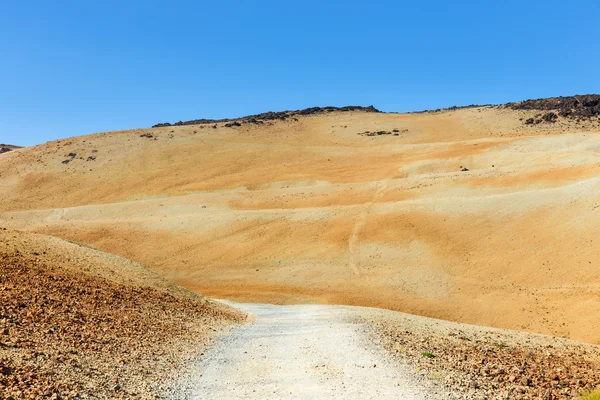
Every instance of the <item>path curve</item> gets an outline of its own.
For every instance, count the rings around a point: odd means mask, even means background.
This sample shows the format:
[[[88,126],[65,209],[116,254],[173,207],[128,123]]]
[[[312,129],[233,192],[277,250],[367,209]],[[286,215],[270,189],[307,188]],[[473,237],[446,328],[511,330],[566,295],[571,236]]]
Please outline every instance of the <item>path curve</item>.
[[[427,383],[419,380],[409,372],[405,366],[395,364],[382,350],[368,341],[367,328],[353,317],[346,306],[308,305],[278,306],[272,305],[227,303],[255,316],[256,320],[251,324],[235,328],[231,334],[220,339],[198,363],[192,376],[187,391],[178,398],[211,400],[215,399],[343,399],[347,400],[428,399],[435,398],[425,387]]]

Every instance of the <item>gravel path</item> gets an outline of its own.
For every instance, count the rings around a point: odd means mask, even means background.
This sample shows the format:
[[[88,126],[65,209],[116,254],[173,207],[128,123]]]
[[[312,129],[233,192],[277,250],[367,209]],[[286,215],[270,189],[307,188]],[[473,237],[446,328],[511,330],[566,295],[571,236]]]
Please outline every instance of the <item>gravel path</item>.
[[[356,399],[428,399],[437,398],[428,388],[431,383],[413,376],[405,366],[396,364],[368,341],[367,328],[354,319],[349,308],[336,306],[310,305],[279,306],[259,304],[242,304],[228,303],[257,317],[254,323],[235,328],[231,334],[219,340],[197,364],[195,373],[190,376],[184,393],[178,393],[175,398],[196,399]]]

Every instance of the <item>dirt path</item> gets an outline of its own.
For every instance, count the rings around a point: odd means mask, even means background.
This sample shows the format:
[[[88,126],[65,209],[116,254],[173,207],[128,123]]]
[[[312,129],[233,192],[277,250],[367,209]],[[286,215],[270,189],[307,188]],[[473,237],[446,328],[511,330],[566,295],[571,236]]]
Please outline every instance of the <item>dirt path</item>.
[[[432,393],[429,382],[415,377],[402,366],[395,364],[367,339],[366,328],[353,320],[348,308],[335,306],[308,305],[280,306],[257,304],[231,304],[256,316],[256,321],[252,324],[236,328],[231,334],[223,338],[208,352],[197,366],[197,372],[191,376],[187,391],[179,394],[177,398],[196,399],[358,399],[426,399],[441,398]]]
[[[390,178],[388,178],[381,181],[377,182],[372,199],[362,207],[363,209],[356,222],[349,238],[348,243],[349,254],[350,258],[349,263],[351,269],[353,273],[360,276],[362,275],[364,279],[368,279],[368,277],[364,276],[359,265],[358,256],[358,242],[360,234],[366,223],[368,218],[372,212],[373,206],[382,193],[387,189]]]

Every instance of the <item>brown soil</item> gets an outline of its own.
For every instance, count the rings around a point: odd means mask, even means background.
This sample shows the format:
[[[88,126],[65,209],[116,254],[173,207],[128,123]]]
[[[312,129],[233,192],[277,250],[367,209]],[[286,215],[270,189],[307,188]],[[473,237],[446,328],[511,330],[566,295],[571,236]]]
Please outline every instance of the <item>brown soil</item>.
[[[63,398],[149,398],[163,395],[172,381],[185,369],[187,360],[201,351],[221,328],[244,318],[240,314],[226,307],[214,304],[163,281],[138,265],[100,252],[64,242],[57,246],[58,240],[31,234],[2,230],[0,234],[0,399]]]
[[[381,344],[400,360],[407,363],[431,379],[441,383],[449,389],[462,393],[469,399],[569,399],[577,397],[580,393],[594,389],[600,382],[600,347],[546,336],[479,327],[429,319],[377,310],[361,310],[360,315],[372,325],[376,342]]]

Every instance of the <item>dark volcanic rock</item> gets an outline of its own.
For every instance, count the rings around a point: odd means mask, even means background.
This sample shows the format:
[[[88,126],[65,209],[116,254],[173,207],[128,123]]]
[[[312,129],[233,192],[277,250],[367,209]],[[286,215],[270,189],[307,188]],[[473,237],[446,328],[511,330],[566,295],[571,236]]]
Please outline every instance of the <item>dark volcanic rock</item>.
[[[563,97],[556,97],[523,101],[521,102],[508,103],[504,106],[516,110],[530,110],[553,111],[542,116],[542,120],[546,122],[554,122],[560,117],[576,119],[596,117],[600,116],[600,95],[590,94],[586,95],[579,95]],[[533,124],[528,119],[525,124]]]
[[[20,148],[22,147],[6,144],[4,144],[0,143],[0,154],[6,153]]]
[[[338,107],[329,106],[325,107],[314,107],[301,110],[296,110],[276,112],[269,112],[247,116],[239,118],[227,119],[199,119],[186,121],[182,121],[172,124],[166,122],[154,125],[153,128],[171,126],[206,124],[211,124],[225,122],[238,121],[238,123],[252,123],[257,124],[272,120],[287,120],[288,118],[292,118],[296,121],[298,120],[293,117],[327,113],[336,111],[345,112],[352,111],[375,112],[382,112],[371,106],[366,107],[358,106],[352,106]]]
[[[364,136],[377,136],[390,135],[399,136],[400,132],[400,130],[399,129],[395,129],[392,131],[386,131],[382,130],[376,131],[366,131],[358,133],[357,134],[357,135]],[[407,133],[409,129],[403,129],[401,132],[403,133]]]
[[[557,114],[553,112],[549,112],[549,113],[544,114],[541,118],[543,121],[553,123],[558,119],[558,115]]]
[[[419,111],[412,111],[411,113],[417,114],[422,113],[435,113],[445,111],[454,111],[462,109],[474,108],[487,107],[491,107],[495,105],[491,104],[471,104],[469,105],[461,106],[457,106],[455,105],[450,107],[433,109],[427,109]]]

